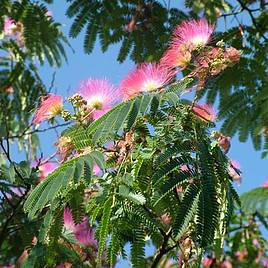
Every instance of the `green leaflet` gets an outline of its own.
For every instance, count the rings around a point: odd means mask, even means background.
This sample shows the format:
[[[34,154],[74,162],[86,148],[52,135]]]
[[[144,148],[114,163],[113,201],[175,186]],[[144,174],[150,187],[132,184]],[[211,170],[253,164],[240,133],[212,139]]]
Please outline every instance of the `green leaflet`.
[[[153,205],[156,206],[166,195],[170,194],[174,190],[176,186],[187,180],[192,179],[195,177],[195,174],[185,171],[180,171],[179,173],[173,176],[166,181],[164,185],[162,185],[160,194],[161,194],[159,198],[155,201]]]
[[[146,267],[145,254],[145,235],[144,231],[139,229],[135,229],[134,231],[133,229],[133,239],[131,242],[131,248],[130,252],[131,256],[131,261],[133,268],[141,268]]]
[[[257,211],[264,215],[266,212],[267,214],[268,202],[268,188],[266,187],[260,187],[252,190],[241,195],[243,196],[240,197],[241,201],[242,209],[244,209],[247,213],[251,213],[254,214],[256,210]]]
[[[193,219],[194,214],[196,211],[196,209],[200,193],[200,187],[199,187],[195,184],[190,184],[187,188],[181,204],[176,216],[175,220],[173,224],[173,231],[174,235],[178,240],[181,236],[186,230],[190,221]]]
[[[98,228],[100,230],[98,239],[99,243],[98,253],[97,262],[97,266],[100,267],[101,267],[101,262],[102,254],[105,248],[106,242],[107,237],[109,232],[109,225],[112,209],[112,197],[109,197],[106,201],[103,207],[103,212],[101,220]]]
[[[201,242],[202,247],[208,246],[213,243],[214,236],[218,225],[220,209],[217,199],[217,193],[216,188],[217,182],[216,178],[214,174],[214,164],[213,159],[208,149],[208,145],[204,142],[199,144],[199,155],[200,163],[199,167],[200,169],[201,191],[198,205],[197,222],[197,232]]]
[[[65,189],[70,182],[77,183],[82,179],[86,184],[90,182],[93,166],[94,160],[102,168],[104,168],[104,160],[100,152],[92,152],[92,153],[78,157],[68,161],[63,164],[57,169],[46,177],[33,191],[27,199],[24,205],[24,210],[28,213],[30,218],[35,218],[37,213],[41,211],[47,203],[52,203],[61,191]]]
[[[152,179],[154,184],[160,183],[161,179],[169,174],[173,171],[178,169],[183,165],[189,162],[189,159],[186,157],[183,156],[175,158],[169,160],[171,161],[165,163],[159,167],[158,168],[153,175]]]

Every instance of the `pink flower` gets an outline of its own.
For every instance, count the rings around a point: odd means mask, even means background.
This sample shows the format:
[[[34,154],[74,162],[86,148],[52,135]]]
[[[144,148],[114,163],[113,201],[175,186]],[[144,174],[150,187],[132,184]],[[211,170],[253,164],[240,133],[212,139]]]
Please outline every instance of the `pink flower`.
[[[262,187],[268,187],[268,181],[267,181],[263,183]]]
[[[240,60],[241,54],[238,50],[233,47],[230,47],[226,49],[224,55],[225,60],[226,60],[233,64],[238,63]]]
[[[228,260],[224,260],[220,265],[220,268],[233,268],[233,267],[232,263]]]
[[[64,227],[68,230],[73,232],[75,229],[75,225],[72,214],[71,210],[69,208],[65,208],[64,211],[64,216],[63,214],[64,222]]]
[[[80,94],[87,103],[87,107],[89,111],[92,115],[92,117],[94,120],[98,118],[104,114],[108,111],[118,102],[120,98],[119,91],[111,84],[106,80],[105,79],[101,80],[97,79],[90,79],[86,81],[81,83],[78,94]]]
[[[210,40],[212,34],[214,30],[214,27],[208,23],[205,19],[201,19],[199,20],[195,20],[185,21],[180,24],[180,25],[176,27],[173,33],[173,37],[171,41],[172,45],[179,46],[183,46],[187,47],[191,51],[196,49],[199,47],[204,47]]]
[[[205,257],[202,261],[203,266],[207,268],[208,267],[210,267],[213,262],[213,258],[211,257]]]
[[[264,268],[268,268],[268,259],[266,258],[265,258],[261,260],[261,262],[264,267]]]
[[[190,63],[192,57],[191,52],[181,46],[176,45],[172,45],[165,53],[161,59],[161,64],[162,64],[168,68],[170,68],[172,69],[177,67],[184,68]]]
[[[76,240],[80,243],[86,246],[92,246],[97,247],[97,242],[94,238],[94,230],[89,226],[89,222],[87,218],[86,218],[79,224],[75,224],[73,218],[71,210],[69,208],[65,208],[64,213],[64,225],[67,230],[72,232],[75,236]]]
[[[197,104],[192,108],[194,113],[199,117],[204,120],[212,122],[215,121],[216,117],[216,113],[212,106],[208,104]]]
[[[48,17],[53,17],[53,15],[52,11],[48,10],[46,14]]]
[[[240,185],[241,181],[241,177],[239,173],[238,172],[240,168],[240,164],[236,161],[232,160],[233,161],[230,161],[228,169],[228,173],[230,177],[232,177],[233,180],[238,182]]]
[[[48,175],[54,171],[58,166],[58,164],[54,162],[47,162],[45,163],[40,165],[38,168],[40,172],[40,179],[42,180]]]
[[[187,165],[183,165],[183,167],[182,165],[180,169],[183,171],[188,172],[189,171],[189,167],[188,169]]]
[[[17,25],[15,21],[15,20],[9,18],[5,18],[4,23],[4,35],[10,36],[11,35],[15,34],[17,30]]]
[[[57,115],[62,111],[63,105],[63,101],[61,97],[53,94],[49,94],[43,99],[40,106],[36,112],[34,116],[33,122],[34,124],[38,124],[42,122],[42,121],[49,120]]]
[[[231,145],[230,140],[231,142],[231,138],[228,136],[221,135],[218,140],[218,143],[221,148],[227,153],[229,150]]]
[[[159,89],[163,87],[173,79],[174,73],[168,70],[167,68],[160,64],[154,63],[145,63],[138,66],[131,72],[127,76],[121,83],[120,88],[125,99],[128,99],[134,97],[142,92],[150,92],[154,90]]]
[[[253,245],[255,246],[259,246],[259,243],[257,239],[253,239],[252,242]]]
[[[242,250],[244,251],[239,251],[235,252],[235,256],[238,260],[242,262],[248,255],[248,254],[247,250]]]
[[[89,227],[89,223],[87,217],[83,222],[75,226],[75,231],[74,233],[76,238],[78,242],[86,246],[90,246],[97,247],[97,242],[94,238],[94,231],[93,229]]]
[[[65,161],[72,153],[73,151],[73,144],[71,138],[66,136],[61,136],[55,144],[56,145],[58,149],[58,153],[62,159],[63,160]]]
[[[170,225],[171,221],[171,219],[167,213],[166,213],[162,215],[161,216],[161,220],[164,225]]]
[[[93,169],[93,174],[96,176],[101,176],[102,175],[102,171],[99,166],[95,163],[94,162]]]

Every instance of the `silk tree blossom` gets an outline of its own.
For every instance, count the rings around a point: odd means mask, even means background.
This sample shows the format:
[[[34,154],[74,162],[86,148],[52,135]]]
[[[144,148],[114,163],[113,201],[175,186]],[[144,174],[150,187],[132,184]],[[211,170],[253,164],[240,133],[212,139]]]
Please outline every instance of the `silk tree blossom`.
[[[64,222],[64,227],[69,231],[74,232],[75,228],[75,224],[73,218],[71,210],[69,208],[65,208],[64,211],[64,216],[63,214]]]
[[[233,268],[233,267],[232,263],[228,260],[224,260],[220,265],[220,268]]]
[[[268,187],[268,181],[267,181],[263,183],[262,187]]]
[[[192,20],[183,22],[178,26],[174,30],[170,45],[161,60],[161,63],[171,69],[178,67],[184,69],[190,62],[192,58],[192,52],[199,48],[205,47],[210,40],[212,34],[214,29],[214,27],[208,23],[204,18],[200,20]]]
[[[56,145],[58,149],[58,153],[63,160],[64,161],[72,154],[73,150],[73,144],[71,138],[66,136],[61,136],[55,144]]]
[[[207,104],[196,104],[192,109],[195,114],[202,119],[206,121],[214,122],[215,121],[217,116],[215,111],[211,105]]]
[[[34,116],[33,121],[34,124],[38,124],[44,121],[52,119],[52,118],[61,113],[63,106],[63,102],[62,97],[52,94],[48,94],[42,101],[40,106],[37,110]]]
[[[44,179],[58,167],[58,164],[54,162],[48,162],[41,164],[38,168],[40,172],[40,179],[42,180]]]
[[[4,24],[4,35],[10,36],[16,33],[17,29],[17,25],[16,21],[12,19],[7,17],[6,19],[5,17]]]
[[[95,163],[94,162],[93,169],[93,174],[96,176],[102,176],[103,173],[100,167]]]
[[[199,20],[191,20],[182,22],[180,25],[175,28],[171,42],[172,46],[180,46],[188,49],[192,51],[200,47],[203,47],[207,45],[211,38],[211,36],[214,30],[214,26],[210,25],[205,19],[201,19]]]
[[[86,81],[82,82],[78,91],[78,94],[81,95],[86,102],[86,106],[93,120],[97,119],[111,109],[120,99],[120,93],[118,89],[113,86],[110,82],[105,79],[89,79]]]
[[[171,69],[178,67],[182,69],[184,69],[190,62],[192,57],[191,52],[184,48],[184,46],[180,45],[172,45],[165,53],[161,59],[161,64],[162,64],[168,68],[172,68]]]
[[[64,216],[64,227],[69,231],[73,233],[77,241],[85,246],[88,246],[97,247],[97,242],[94,238],[94,232],[93,228],[90,227],[89,224],[88,218],[86,218],[79,224],[75,224],[73,218],[71,210],[69,208],[65,208],[63,218]]]
[[[234,254],[237,259],[241,262],[243,262],[248,255],[248,251],[245,249],[241,251],[236,251],[235,254]]]
[[[210,267],[212,264],[214,260],[212,257],[205,257],[202,261],[203,266],[206,268]]]
[[[145,63],[138,66],[134,70],[130,72],[127,76],[121,83],[120,88],[125,99],[128,99],[136,96],[143,92],[150,92],[162,88],[170,82],[174,76],[174,72],[171,71],[163,65],[158,63]]]

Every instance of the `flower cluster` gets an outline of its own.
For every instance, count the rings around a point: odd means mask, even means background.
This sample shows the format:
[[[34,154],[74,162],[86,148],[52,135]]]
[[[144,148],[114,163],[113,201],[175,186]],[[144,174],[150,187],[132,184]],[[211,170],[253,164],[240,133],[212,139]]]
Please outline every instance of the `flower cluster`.
[[[159,63],[144,63],[139,65],[133,70],[123,79],[118,87],[113,86],[110,82],[105,79],[90,79],[81,82],[76,94],[68,99],[75,111],[74,115],[67,111],[62,109],[62,101],[61,97],[51,94],[45,99],[42,102],[34,117],[33,123],[38,124],[43,121],[51,119],[57,114],[61,114],[64,120],[68,120],[72,119],[81,123],[87,124],[97,119],[122,100],[127,100],[138,95],[154,91],[161,91],[175,79],[177,66],[180,70],[190,65],[194,68],[189,76],[196,76],[199,81],[198,87],[201,88],[204,84],[208,76],[217,74],[229,66],[239,61],[241,53],[232,47],[225,49],[223,42],[218,42],[218,47],[207,47],[210,41],[214,30],[214,26],[209,24],[204,18],[199,20],[192,20],[183,22],[176,27],[171,38],[170,45],[165,53]],[[204,104],[200,104],[193,107],[193,112],[202,119],[208,121],[215,121],[216,115],[211,106]]]
[[[186,67],[190,62],[192,58],[192,52],[195,50],[204,48],[207,45],[211,38],[212,32],[213,34],[214,27],[208,23],[204,18],[198,21],[194,20],[189,21],[185,21],[175,28],[169,49],[165,53],[161,61],[163,64],[169,68],[174,68],[178,67],[182,69]]]

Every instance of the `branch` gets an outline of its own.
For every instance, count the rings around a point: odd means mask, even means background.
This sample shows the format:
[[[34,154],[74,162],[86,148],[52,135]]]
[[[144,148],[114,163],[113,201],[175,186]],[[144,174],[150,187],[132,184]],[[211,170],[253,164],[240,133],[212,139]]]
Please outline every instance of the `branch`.
[[[3,243],[5,239],[8,234],[7,230],[10,223],[16,214],[18,209],[19,208],[21,204],[24,200],[30,189],[30,186],[28,185],[26,190],[25,192],[20,199],[16,205],[14,205],[13,211],[7,219],[5,223],[2,228],[1,232],[0,233],[0,249]]]
[[[251,9],[242,1],[244,0],[236,0],[240,5],[242,8],[242,9],[247,11],[251,19],[253,24],[258,31],[259,27],[259,26],[255,18],[252,13],[258,10]],[[264,39],[266,42],[268,39],[264,36],[266,35],[262,34],[261,35]]]
[[[168,247],[168,241],[171,236],[172,232],[172,231],[170,228],[169,230],[164,236],[164,240],[162,245],[156,254],[154,258],[150,268],[156,268],[162,257],[167,253],[173,249],[177,247],[177,244],[173,245]]]
[[[0,140],[0,147],[1,147],[9,162],[14,168],[14,170],[17,175],[25,184],[29,185],[29,183],[26,183],[24,178],[17,169],[12,160],[11,159],[9,152],[9,151],[6,150],[3,143],[3,140]]]
[[[71,124],[71,122],[66,122],[68,123],[59,124],[55,126],[53,126],[43,129],[37,129],[27,132],[26,131],[30,128],[28,127],[25,131],[18,135],[10,136],[9,135],[9,139],[11,139],[20,138],[24,136],[33,134],[34,133],[38,133],[45,132],[49,130],[55,129],[59,127],[62,127],[67,126]]]

